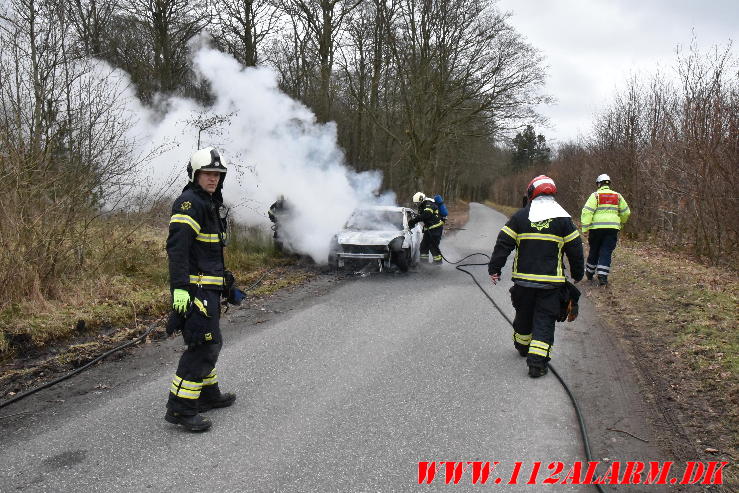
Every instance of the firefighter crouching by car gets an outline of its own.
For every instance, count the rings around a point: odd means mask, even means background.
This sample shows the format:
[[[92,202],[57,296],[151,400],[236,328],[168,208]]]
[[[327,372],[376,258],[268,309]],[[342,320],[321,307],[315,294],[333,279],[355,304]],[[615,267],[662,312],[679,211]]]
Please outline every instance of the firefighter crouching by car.
[[[510,253],[516,249],[512,272],[514,285],[510,290],[512,303],[516,311],[514,322],[514,346],[522,357],[526,357],[530,377],[535,378],[546,375],[554,340],[555,320],[563,320],[561,316],[562,296],[567,296],[574,291],[578,297],[580,292],[566,281],[563,265],[563,251],[568,259],[573,280],[577,283],[583,278],[584,266],[582,240],[568,213],[555,201],[556,187],[552,178],[542,175],[533,179],[527,188],[528,203],[511,217],[499,233],[488,267],[491,280],[495,285],[500,279],[501,271]]]
[[[222,346],[222,337],[219,325],[221,296],[228,296],[231,303],[239,304],[243,294],[233,286],[233,276],[224,269],[223,247],[225,243],[226,223],[221,214],[223,207],[222,187],[226,176],[226,165],[216,149],[206,148],[197,151],[192,155],[187,169],[189,182],[173,205],[166,248],[169,260],[170,283],[173,297],[173,311],[167,324],[167,332],[171,334],[180,329],[187,347],[181,356],[176,373],[171,383],[165,418],[168,422],[180,425],[191,431],[204,431],[210,428],[212,422],[198,413],[214,408],[231,406],[236,398],[234,394],[220,392],[215,366]]]
[[[421,260],[427,259],[430,251],[435,264],[441,264],[443,260],[439,247],[444,223],[439,214],[438,207],[433,198],[427,197],[422,192],[417,192],[413,197],[413,202],[419,204],[418,209],[418,215],[409,221],[409,228],[413,228],[418,222],[424,222],[423,232],[423,236],[420,247]]]
[[[627,203],[621,194],[610,189],[611,178],[606,174],[601,174],[596,178],[597,191],[592,193],[586,202],[581,213],[581,223],[583,233],[588,232],[589,253],[586,264],[586,277],[590,282],[596,273],[599,286],[607,286],[613,253],[617,244],[619,231],[628,220],[631,213]]]

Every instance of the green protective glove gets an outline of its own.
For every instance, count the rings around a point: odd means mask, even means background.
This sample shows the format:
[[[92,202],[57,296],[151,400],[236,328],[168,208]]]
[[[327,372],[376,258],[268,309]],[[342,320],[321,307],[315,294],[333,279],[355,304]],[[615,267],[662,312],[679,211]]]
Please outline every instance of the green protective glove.
[[[173,309],[177,312],[183,315],[186,313],[189,307],[190,300],[190,296],[188,291],[183,289],[174,289],[173,294]]]

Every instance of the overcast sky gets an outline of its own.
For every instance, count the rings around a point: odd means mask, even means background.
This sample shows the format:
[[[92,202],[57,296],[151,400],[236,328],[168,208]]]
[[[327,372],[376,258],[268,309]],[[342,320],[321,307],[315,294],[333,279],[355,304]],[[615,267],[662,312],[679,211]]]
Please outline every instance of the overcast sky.
[[[549,66],[546,91],[557,100],[556,104],[540,108],[542,113],[548,117],[550,128],[540,129],[550,143],[555,143],[575,139],[582,134],[588,134],[594,114],[606,106],[619,87],[631,74],[652,74],[658,66],[666,70],[674,66],[676,46],[689,46],[694,32],[699,46],[704,49],[716,44],[725,47],[731,39],[734,43],[732,52],[739,53],[739,0],[499,0],[499,10],[511,12],[510,23],[543,53]]]

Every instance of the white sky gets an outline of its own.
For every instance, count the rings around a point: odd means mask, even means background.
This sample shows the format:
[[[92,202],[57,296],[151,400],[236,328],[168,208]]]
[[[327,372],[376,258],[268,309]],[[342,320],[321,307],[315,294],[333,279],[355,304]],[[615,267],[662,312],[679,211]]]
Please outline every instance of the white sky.
[[[543,133],[550,144],[565,142],[589,133],[594,114],[606,107],[615,93],[631,75],[652,74],[658,68],[669,70],[674,66],[676,46],[689,46],[694,33],[699,47],[704,50],[716,44],[724,48],[730,40],[734,41],[733,52],[739,51],[739,0],[498,0],[499,10],[513,13],[509,22],[536,48],[545,55],[549,76],[545,90],[557,100],[555,104],[539,108],[540,112],[549,118],[549,128],[537,128],[537,133]]]

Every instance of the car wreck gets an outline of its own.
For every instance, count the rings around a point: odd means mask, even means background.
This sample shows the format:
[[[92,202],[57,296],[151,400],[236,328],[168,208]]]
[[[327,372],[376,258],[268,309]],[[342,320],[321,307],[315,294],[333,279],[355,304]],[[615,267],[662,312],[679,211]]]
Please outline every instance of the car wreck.
[[[380,271],[395,267],[402,272],[405,272],[412,266],[418,263],[420,258],[420,245],[422,238],[421,226],[417,225],[413,228],[409,228],[409,222],[415,213],[410,208],[391,206],[371,206],[355,209],[342,231],[333,237],[328,260],[330,265],[338,269],[350,266],[355,267],[376,261]]]

